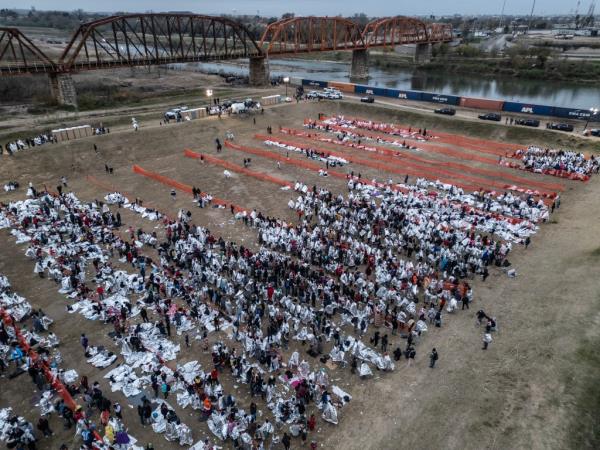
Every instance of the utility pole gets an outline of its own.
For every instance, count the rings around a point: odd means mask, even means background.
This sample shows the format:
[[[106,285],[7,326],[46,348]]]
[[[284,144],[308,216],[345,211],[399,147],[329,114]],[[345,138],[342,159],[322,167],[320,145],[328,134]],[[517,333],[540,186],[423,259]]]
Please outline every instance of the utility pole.
[[[527,33],[528,35],[531,27],[532,19],[536,2],[536,0],[533,0],[532,8],[531,11],[530,15],[529,20],[527,31]]]
[[[499,27],[502,28],[503,28],[504,22],[504,14],[505,10],[506,0],[504,0],[503,3],[501,14],[500,22]]]

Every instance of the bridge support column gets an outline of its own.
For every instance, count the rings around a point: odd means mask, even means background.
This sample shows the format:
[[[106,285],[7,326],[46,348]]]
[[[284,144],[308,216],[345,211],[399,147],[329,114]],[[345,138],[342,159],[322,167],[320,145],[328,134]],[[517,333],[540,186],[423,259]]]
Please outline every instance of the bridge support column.
[[[72,78],[70,74],[54,73],[49,73],[49,84],[52,97],[56,100],[59,105],[64,105],[77,106],[77,97],[75,87]]]
[[[261,56],[259,57],[250,57],[249,76],[249,84],[252,86],[268,86],[270,83],[270,76],[269,71],[268,62],[267,57]]]
[[[416,44],[414,56],[414,62],[421,64],[427,63],[431,61],[432,49],[432,45],[428,43],[419,43],[421,44]]]
[[[360,80],[368,79],[369,75],[369,71],[368,62],[369,53],[367,49],[358,49],[352,51],[352,62],[351,67],[350,78]]]

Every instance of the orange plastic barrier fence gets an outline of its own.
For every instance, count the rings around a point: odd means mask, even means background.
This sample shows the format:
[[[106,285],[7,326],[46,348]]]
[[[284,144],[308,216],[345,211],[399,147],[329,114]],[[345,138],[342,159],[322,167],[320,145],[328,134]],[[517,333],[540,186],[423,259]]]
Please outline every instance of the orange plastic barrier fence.
[[[230,148],[268,158],[273,159],[303,167],[314,171],[323,170],[322,166],[317,164],[295,159],[289,160],[272,152],[248,147],[226,142],[225,145]],[[402,170],[399,170],[389,167],[389,165],[380,164],[369,161],[362,162],[358,159],[353,159],[353,162],[374,168],[403,176],[407,175],[432,179],[421,171],[408,167]],[[476,191],[481,189],[474,185],[445,181],[438,177],[433,177],[437,180],[457,186],[470,191]],[[337,174],[329,169],[328,174],[334,176],[340,177],[347,179],[347,175],[339,173]],[[275,138],[266,136],[256,135],[256,139],[263,139],[276,140]],[[340,157],[350,161],[350,159],[343,155],[336,155]],[[333,152],[327,152],[333,155]]]
[[[508,147],[497,147],[498,144],[493,141],[475,140],[463,136],[441,133],[435,133],[436,143],[459,146],[471,150],[481,153],[499,156],[505,156],[509,151],[513,151],[517,149],[521,149],[524,146],[519,146],[516,148]],[[366,135],[372,137],[377,137],[374,132],[384,133],[395,136],[394,131],[401,131],[408,132],[408,129],[400,128],[390,128],[389,130],[374,128],[365,128],[355,125],[358,128],[350,129],[336,125],[328,125],[331,127],[335,127],[340,130],[373,130],[369,132],[362,131]],[[432,139],[433,137],[428,129],[427,138]],[[317,122],[323,125],[327,125],[323,122]],[[396,137],[404,139],[401,136]],[[424,141],[419,140],[420,143]]]
[[[305,168],[312,171],[316,171],[323,170],[321,166],[315,163],[294,159],[284,157],[272,152],[244,146],[226,141],[225,146],[229,148],[263,157],[280,161],[283,163]],[[523,219],[490,212],[475,208],[465,203],[455,202],[450,203],[456,208],[463,208],[467,213],[472,211],[485,216],[490,216],[499,219],[505,219],[514,224],[522,222]],[[364,184],[376,187],[382,187],[387,186],[393,190],[407,193],[408,189],[395,185],[389,185],[382,183],[376,183],[367,179],[361,178],[360,182]],[[328,170],[328,175],[336,178],[348,180],[351,176],[334,170]],[[431,191],[427,194],[431,196],[438,195],[435,191]],[[356,176],[353,179],[358,180]]]
[[[0,308],[0,314],[5,324],[14,328],[16,336],[20,346],[26,354],[28,354],[34,362],[39,364],[39,366],[43,371],[45,376],[52,386],[64,401],[66,406],[75,411],[78,406],[62,382],[58,378],[53,376],[46,362],[42,360],[36,352],[29,345],[16,324],[13,317],[6,311],[2,308]]]
[[[429,134],[438,137],[442,142],[446,142],[455,145],[461,145],[467,148],[484,152],[491,153],[495,150],[497,155],[503,155],[509,150],[517,150],[523,148],[522,144],[506,143],[485,139],[473,138],[465,136],[442,132],[434,130],[428,130]],[[373,123],[375,127],[380,127],[389,131],[400,130],[407,130],[409,126],[398,124],[387,124],[366,119],[350,117],[345,117],[345,119],[350,120],[369,122]],[[324,120],[327,118],[321,118]]]
[[[180,182],[162,175],[144,169],[137,165],[132,166],[133,172],[154,180],[171,187],[186,193],[192,194],[192,186]],[[228,206],[228,205],[233,206],[235,212],[241,212],[245,211],[248,212],[248,210],[233,203],[213,196],[212,203],[219,205]]]
[[[494,171],[487,169],[479,168],[453,162],[433,160],[425,158],[403,151],[390,149],[373,145],[359,146],[356,144],[323,137],[319,134],[315,133],[313,134],[306,132],[291,129],[281,128],[280,132],[328,144],[360,150],[370,158],[389,161],[390,159],[386,157],[382,157],[376,153],[380,153],[392,157],[392,160],[407,159],[437,166],[445,166],[457,169],[464,172],[470,172],[505,180],[509,180],[515,183],[545,190],[550,194],[554,190],[564,190],[564,186],[561,184],[542,182],[528,179],[499,171]],[[367,147],[375,150],[374,152],[360,147]]]
[[[285,141],[271,136],[255,135],[255,139],[276,141],[282,144],[310,150],[315,150],[348,160],[350,162],[388,172],[402,175],[411,174],[437,180],[473,191],[481,190],[482,186],[486,186],[498,189],[502,189],[515,190],[521,192],[526,192],[531,190],[517,186],[500,183],[494,181],[453,172],[448,170],[433,168],[414,163],[408,163],[402,170],[396,169],[388,164],[382,164],[359,158],[349,157],[346,155],[313,147],[303,147],[300,143]],[[388,157],[387,162],[393,162],[395,166],[397,162]],[[542,194],[548,196],[553,196],[553,193],[543,192]],[[447,178],[440,177],[439,174],[446,175]],[[469,182],[474,184],[463,183],[463,181]],[[457,183],[456,180],[463,180]]]
[[[463,147],[485,153],[489,153],[504,156],[508,151],[522,149],[524,145],[512,144],[504,144],[484,139],[469,138],[464,136],[457,135],[446,133],[436,132],[440,142]]]
[[[533,173],[541,173],[547,175],[570,180],[588,182],[591,176],[587,175],[574,172],[570,172],[557,169],[545,169],[540,172],[525,167],[517,163],[514,163],[509,161],[505,161],[501,165],[515,169]]]
[[[239,173],[265,181],[271,182],[280,186],[285,186],[293,188],[293,184],[283,179],[259,172],[251,170],[233,163],[214,157],[210,155],[197,153],[187,149],[183,152],[186,157],[198,159],[202,159],[212,164],[218,165],[235,172]]]
[[[410,138],[405,139],[409,140],[418,142],[417,147],[421,149],[463,160],[470,160],[492,165],[497,165],[498,160],[497,159],[458,150],[441,145],[432,144],[430,140],[427,142]],[[398,135],[397,139],[386,137],[373,132],[370,132],[358,129],[351,129],[339,126],[329,125],[330,128],[335,131],[346,132],[350,132],[355,135],[361,137],[366,137],[377,140],[378,139],[384,142],[391,143],[397,142],[400,140],[406,140]],[[323,126],[322,122],[320,126]]]

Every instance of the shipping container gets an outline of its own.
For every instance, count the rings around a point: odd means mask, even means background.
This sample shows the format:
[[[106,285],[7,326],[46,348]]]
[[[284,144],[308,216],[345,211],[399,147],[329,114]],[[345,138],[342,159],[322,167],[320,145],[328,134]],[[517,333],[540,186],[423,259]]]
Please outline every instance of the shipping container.
[[[585,120],[592,119],[591,111],[587,110],[575,109],[570,108],[554,107],[554,115],[558,117],[572,119]],[[596,115],[595,120],[600,120],[600,115]]]
[[[323,88],[328,87],[328,83],[327,81],[323,81],[311,80],[303,79],[302,81],[302,85],[304,86],[308,86],[316,88]]]
[[[472,108],[489,110],[494,111],[502,111],[504,101],[500,100],[487,99],[477,98],[461,97],[460,102],[460,106],[467,108]]]
[[[436,103],[452,105],[458,105],[460,101],[460,97],[457,96],[440,94],[422,92],[422,100],[425,101]]]
[[[386,96],[393,98],[410,100],[421,101],[422,99],[422,92],[416,91],[411,91],[391,89],[387,89]]]
[[[354,93],[355,91],[355,85],[352,83],[337,82],[329,81],[328,83],[328,87],[335,88],[342,92],[349,93]]]
[[[508,112],[518,113],[533,114],[538,115],[549,116],[553,115],[554,111],[554,107],[545,105],[541,105],[527,104],[515,102],[504,102],[503,111]]]
[[[355,90],[354,92],[358,94],[369,95],[383,96],[387,96],[387,89],[385,88],[365,86],[363,85],[355,85]]]

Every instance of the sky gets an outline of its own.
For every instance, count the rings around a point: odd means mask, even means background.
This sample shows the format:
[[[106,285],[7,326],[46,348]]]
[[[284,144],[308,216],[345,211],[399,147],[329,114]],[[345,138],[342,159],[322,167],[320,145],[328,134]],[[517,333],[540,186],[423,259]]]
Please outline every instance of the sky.
[[[72,10],[80,8],[87,11],[110,12],[120,11],[141,12],[189,11],[205,14],[258,14],[265,16],[279,16],[286,12],[292,12],[298,15],[351,15],[362,12],[370,16],[419,15],[483,14],[500,14],[505,1],[505,14],[528,15],[534,2],[536,15],[573,14],[578,0],[427,0],[419,2],[412,0],[232,0],[79,0],[0,0],[0,8],[27,8],[32,6],[41,10]],[[580,12],[586,12],[592,0],[581,0]]]

